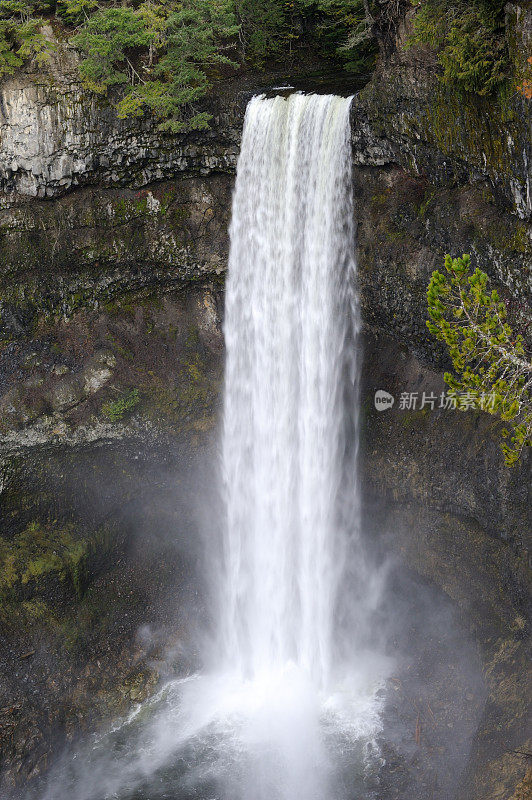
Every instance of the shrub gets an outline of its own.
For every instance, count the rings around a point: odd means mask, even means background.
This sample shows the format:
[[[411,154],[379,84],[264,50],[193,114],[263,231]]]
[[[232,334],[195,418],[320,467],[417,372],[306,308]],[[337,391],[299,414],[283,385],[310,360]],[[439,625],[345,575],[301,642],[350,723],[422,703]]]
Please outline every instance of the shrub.
[[[37,12],[37,4],[27,0],[0,0],[0,77],[12,74],[28,59],[34,58],[37,64],[41,64],[49,58],[53,45],[42,33],[43,20]]]
[[[352,71],[366,71],[373,66],[376,49],[371,26],[367,22],[365,11],[366,0],[169,0],[163,3],[151,0],[126,0],[118,5],[99,5],[97,0],[0,0],[0,76],[12,73],[30,58],[39,64],[49,57],[53,45],[41,31],[46,16],[54,17],[75,31],[71,40],[81,53],[80,77],[87,90],[103,95],[116,86],[120,91],[110,95],[121,118],[149,113],[158,120],[160,129],[181,132],[207,128],[211,117],[199,104],[222,68],[238,66],[229,55],[238,52],[239,42],[241,59],[257,67],[282,54],[305,32],[312,32],[306,42],[319,51],[321,57],[331,57]]]

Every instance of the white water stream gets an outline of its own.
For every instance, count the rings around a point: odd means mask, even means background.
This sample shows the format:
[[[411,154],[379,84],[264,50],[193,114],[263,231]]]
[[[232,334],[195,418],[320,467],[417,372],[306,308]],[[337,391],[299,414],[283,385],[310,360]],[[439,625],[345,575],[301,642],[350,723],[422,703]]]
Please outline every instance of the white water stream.
[[[347,347],[353,347],[357,313],[354,291],[354,245],[349,115],[350,101],[339,97],[295,94],[287,98],[254,98],[248,106],[233,204],[225,331],[227,350],[223,447],[227,507],[226,546],[226,595],[222,604],[226,660],[252,679],[292,663],[303,670],[320,690],[328,686],[333,668],[333,621],[338,588],[346,558],[340,510],[345,448],[345,410],[344,384]]]

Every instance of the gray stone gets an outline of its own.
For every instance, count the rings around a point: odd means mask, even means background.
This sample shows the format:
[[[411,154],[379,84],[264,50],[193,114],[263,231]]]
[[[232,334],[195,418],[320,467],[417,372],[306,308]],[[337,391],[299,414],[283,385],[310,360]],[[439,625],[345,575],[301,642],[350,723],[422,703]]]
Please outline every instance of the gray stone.
[[[75,406],[83,399],[84,395],[83,385],[77,376],[68,376],[60,379],[47,393],[47,397],[53,409],[57,411],[65,411]]]

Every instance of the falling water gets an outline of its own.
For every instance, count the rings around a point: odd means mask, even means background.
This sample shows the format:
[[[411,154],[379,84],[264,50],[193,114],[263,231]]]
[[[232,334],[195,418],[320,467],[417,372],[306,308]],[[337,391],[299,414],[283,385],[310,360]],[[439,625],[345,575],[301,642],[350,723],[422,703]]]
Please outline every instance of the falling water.
[[[222,456],[225,508],[223,557],[219,566],[218,643],[205,648],[205,672],[169,683],[80,759],[68,762],[50,783],[43,800],[157,799],[171,797],[181,800],[360,800],[364,795],[364,775],[380,724],[379,667],[364,641],[373,593],[371,571],[365,566],[361,549],[356,461],[358,441],[358,330],[350,138],[350,99],[294,94],[289,97],[256,97],[248,104],[234,196],[225,327],[227,350]],[[216,550],[212,536],[207,551]]]
[[[234,677],[237,714],[245,720],[239,734],[248,752],[255,750],[242,798],[320,798],[329,797],[331,773],[326,730],[348,731],[352,741],[370,738],[378,726],[377,704],[358,636],[366,607],[362,596],[371,594],[361,554],[356,459],[358,444],[357,310],[349,98],[295,94],[288,97],[254,97],[247,109],[233,203],[225,330],[227,351],[222,461],[224,470],[226,518],[220,624],[222,643],[221,667]],[[340,591],[348,575],[358,598],[356,615]]]
[[[227,352],[223,454],[227,498],[226,559],[226,596],[222,605],[225,657],[251,679],[291,663],[301,668],[320,690],[327,688],[331,679],[334,649],[333,620],[344,560],[342,492],[345,468],[354,469],[345,459],[345,420],[346,380],[352,379],[350,402],[356,402],[353,374],[345,374],[356,325],[354,238],[349,115],[350,98],[295,94],[287,98],[256,97],[248,105],[234,197],[225,328]]]

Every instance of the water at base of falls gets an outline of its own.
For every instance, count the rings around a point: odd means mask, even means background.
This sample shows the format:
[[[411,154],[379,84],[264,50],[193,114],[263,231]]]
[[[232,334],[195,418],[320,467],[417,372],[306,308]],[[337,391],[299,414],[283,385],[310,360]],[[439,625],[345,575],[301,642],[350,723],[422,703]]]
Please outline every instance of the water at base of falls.
[[[218,596],[218,636],[207,650],[205,674],[171,682],[108,735],[95,740],[89,752],[63,770],[60,787],[52,782],[44,800],[75,796],[77,800],[183,798],[238,800],[335,800],[359,798],[380,726],[379,688],[383,666],[365,644],[374,584],[365,565],[361,547],[356,462],[358,443],[358,307],[355,289],[354,234],[349,116],[351,100],[338,97],[295,94],[285,98],[256,97],[248,105],[234,196],[225,326],[227,350],[222,458],[226,515]]]

